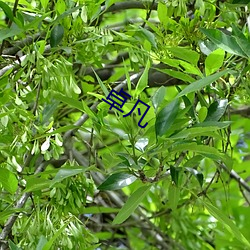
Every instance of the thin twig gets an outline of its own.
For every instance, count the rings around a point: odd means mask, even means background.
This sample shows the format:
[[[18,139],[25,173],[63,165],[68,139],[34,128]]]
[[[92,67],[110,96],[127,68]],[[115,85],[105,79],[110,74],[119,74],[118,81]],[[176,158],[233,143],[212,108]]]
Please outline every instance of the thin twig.
[[[143,29],[145,27],[146,23],[146,21],[148,21],[150,17],[152,10],[153,6],[154,8],[155,0],[153,0],[150,7],[149,11],[147,12],[146,19],[141,26]]]
[[[233,170],[229,170],[224,163],[220,163],[222,164],[218,164],[220,168],[221,168],[227,172],[230,176],[230,177],[238,182],[240,186],[242,186],[246,191],[250,192],[250,187],[237,173]]]

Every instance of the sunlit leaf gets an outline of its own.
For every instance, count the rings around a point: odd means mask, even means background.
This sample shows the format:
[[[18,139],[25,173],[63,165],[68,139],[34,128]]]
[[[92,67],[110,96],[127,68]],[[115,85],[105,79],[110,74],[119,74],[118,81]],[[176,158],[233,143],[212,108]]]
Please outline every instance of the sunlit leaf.
[[[68,178],[68,177],[76,175],[80,173],[85,172],[86,169],[83,167],[79,167],[81,166],[77,167],[70,166],[66,168],[66,167],[60,169],[52,181],[51,185],[53,185],[58,182],[60,182],[66,178]]]
[[[157,136],[161,136],[165,134],[174,122],[176,117],[178,113],[179,107],[179,103],[178,99],[176,99],[174,100],[164,108],[162,109],[156,117],[155,128],[156,134]]]
[[[113,174],[106,179],[98,188],[100,190],[115,190],[120,189],[131,184],[132,183],[137,179],[134,175],[122,172],[117,173]]]
[[[228,104],[228,100],[227,99],[224,99],[216,101],[210,105],[208,109],[208,113],[206,118],[204,122],[213,121],[217,122],[217,121],[221,120],[220,119],[224,114],[226,110]]]
[[[169,206],[172,210],[176,210],[180,196],[180,189],[175,185],[177,184],[171,183],[170,184],[168,191],[168,202]]]
[[[113,221],[112,224],[120,224],[126,220],[134,211],[138,206],[149,191],[149,189],[152,187],[149,185],[144,185],[136,190],[133,194],[131,194],[126,202],[117,215]]]
[[[239,45],[235,37],[227,35],[221,31],[216,29],[208,29],[200,28],[201,31],[213,42],[220,48],[232,54],[238,55],[242,57],[246,57],[246,55]]]
[[[207,202],[203,201],[203,203],[211,215],[215,217],[218,221],[222,223],[228,231],[232,233],[232,235],[242,242],[246,247],[250,248],[250,243],[240,231],[233,221],[226,216],[222,211],[211,204]]]
[[[220,49],[218,49],[209,54],[205,61],[205,69],[206,75],[210,75],[220,69],[223,64],[225,54],[224,50]]]
[[[194,82],[189,85],[182,91],[176,96],[179,97],[180,97],[189,93],[194,92],[200,90],[208,85],[209,85],[217,80],[224,75],[230,72],[229,70],[224,70],[220,72],[219,72],[201,79]]]
[[[0,168],[0,182],[5,189],[12,194],[14,194],[16,191],[18,187],[18,181],[16,177],[12,172],[7,169],[3,168]]]
[[[162,86],[161,87],[157,89],[157,90],[153,96],[151,100],[152,100],[153,108],[154,106],[155,111],[157,111],[157,109],[160,105],[164,99],[166,92],[166,87]]]

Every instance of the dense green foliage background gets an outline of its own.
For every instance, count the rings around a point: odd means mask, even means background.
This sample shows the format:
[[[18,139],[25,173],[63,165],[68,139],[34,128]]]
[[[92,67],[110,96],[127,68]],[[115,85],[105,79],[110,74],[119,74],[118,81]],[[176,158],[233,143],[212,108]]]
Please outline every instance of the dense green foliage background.
[[[250,209],[250,186],[249,149],[250,145],[249,64],[250,50],[248,1],[240,0],[226,1],[204,0],[135,1],[31,0],[0,1],[0,133],[0,249],[34,249],[38,250],[63,249],[250,249]],[[122,89],[132,96],[122,108],[123,114],[103,101],[112,89],[118,91]],[[137,125],[141,117],[135,109],[132,115],[126,117],[122,115],[129,113],[138,99],[151,106],[141,124],[149,123],[144,129]],[[141,105],[141,112],[145,112],[145,106]]]

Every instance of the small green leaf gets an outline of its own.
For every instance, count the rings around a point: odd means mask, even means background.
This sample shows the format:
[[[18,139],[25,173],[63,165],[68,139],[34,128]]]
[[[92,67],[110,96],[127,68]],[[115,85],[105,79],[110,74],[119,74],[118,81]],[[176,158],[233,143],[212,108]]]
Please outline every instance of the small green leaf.
[[[222,211],[211,204],[200,199],[203,203],[210,214],[214,217],[220,222],[221,222],[228,231],[239,240],[246,246],[249,248],[250,248],[250,243],[240,231],[233,221],[226,216]]]
[[[11,250],[21,250],[21,248],[20,248],[16,245],[10,240],[8,241],[10,249]]]
[[[178,202],[180,197],[180,189],[174,184],[176,183],[171,182],[168,190],[168,202],[169,206],[173,211],[177,209]]]
[[[109,96],[109,92],[105,85],[102,81],[98,75],[99,74],[95,74],[97,73],[93,70],[97,80],[102,89],[102,90],[107,98],[108,94]]]
[[[195,137],[204,135],[205,136],[207,132],[214,131],[220,128],[216,127],[192,127],[184,130],[183,130],[176,134],[170,137],[172,139],[188,139],[193,138]]]
[[[45,236],[43,235],[41,235],[37,246],[36,249],[37,250],[43,250],[43,248],[46,244],[48,242]]]
[[[147,87],[148,83],[148,73],[150,66],[150,61],[148,60],[145,68],[144,71],[141,76],[137,84],[135,92],[135,97],[138,97],[141,92]]]
[[[205,119],[207,115],[208,110],[204,105],[203,108],[202,106],[198,112],[198,114],[199,122],[203,122]]]
[[[170,166],[170,172],[171,178],[175,185],[178,186],[179,174],[179,172],[182,170],[179,168],[175,168],[177,167]]]
[[[117,190],[129,185],[135,181],[136,179],[137,178],[133,175],[127,173],[121,172],[113,174],[106,179],[98,188],[100,190]]]
[[[110,213],[114,213],[119,212],[120,209],[111,207],[94,206],[89,206],[91,207],[84,207],[80,208],[80,212],[83,214],[97,214]]]
[[[217,127],[217,129],[220,129],[228,127],[228,126],[233,123],[230,121],[216,122],[218,121],[203,121],[205,122],[198,123],[193,126],[194,127]]]
[[[157,109],[160,105],[164,99],[166,92],[166,87],[162,86],[161,87],[157,89],[157,90],[151,99],[152,99],[152,103],[155,110],[156,112],[157,110]]]
[[[5,29],[1,29],[0,32],[0,42],[7,38],[18,35],[24,31],[25,30],[21,29],[17,26],[13,26],[10,30],[10,28]]]
[[[46,9],[49,2],[49,0],[40,0],[41,4],[44,9]]]
[[[140,30],[136,32],[136,34],[140,33],[140,36],[144,39],[142,40],[146,40],[149,41],[152,47],[155,48],[157,47],[156,40],[155,42],[155,37],[154,33],[153,33],[150,31],[146,29],[139,26]]]
[[[185,169],[193,175],[195,176],[199,183],[201,187],[202,187],[204,179],[204,177],[202,173],[193,168],[186,167]]]
[[[18,187],[18,181],[16,177],[12,172],[7,169],[3,168],[0,168],[0,182],[4,188],[5,189],[12,194],[14,194],[16,191]]]
[[[209,54],[205,61],[205,72],[207,76],[212,74],[218,70],[219,70],[221,66],[222,66],[224,61],[225,51],[221,49],[218,49]]]
[[[228,100],[226,99],[221,99],[223,100],[216,101],[209,106],[208,111],[207,118],[206,116],[205,122],[210,121],[215,121],[215,122],[219,121],[222,116],[223,116],[226,110],[228,104]]]
[[[173,77],[181,80],[185,82],[185,81],[190,83],[195,81],[195,79],[189,75],[185,73],[171,69],[162,69],[156,68],[156,70],[166,74]]]
[[[62,180],[71,176],[73,176],[83,172],[85,172],[86,169],[82,167],[76,166],[77,167],[69,166],[65,166],[65,167],[60,169],[52,181],[51,186],[56,183],[61,182]]]
[[[179,107],[179,103],[178,99],[174,99],[173,101],[160,111],[156,118],[155,126],[156,136],[161,136],[165,134],[167,132],[174,122],[178,113]]]
[[[61,94],[57,92],[54,92],[54,93],[53,97],[58,100],[66,104],[83,112],[85,112],[85,111],[81,102],[77,100]]]
[[[168,12],[167,7],[165,3],[160,1],[158,4],[157,11],[158,17],[161,23],[163,24],[167,24],[168,17],[167,14]]]
[[[177,98],[187,94],[193,92],[200,90],[210,84],[217,80],[224,75],[230,72],[230,70],[224,70],[220,72],[219,72],[201,79],[194,82],[189,85],[177,95]]]
[[[200,55],[198,52],[188,49],[179,47],[174,47],[167,49],[176,57],[191,63],[192,65],[196,66],[198,62]]]
[[[66,222],[61,228],[54,233],[53,237],[51,237],[49,241],[46,243],[42,249],[43,250],[47,250],[51,249],[52,246],[54,242],[65,229],[68,225],[69,223],[70,222]]]
[[[0,8],[2,8],[6,16],[12,21],[14,21],[14,17],[13,13],[11,9],[7,4],[2,1],[0,1]]]
[[[151,186],[149,185],[145,185],[139,188],[131,195],[130,196],[127,201],[121,209],[117,215],[112,223],[113,224],[120,224],[126,220],[134,211],[138,206],[146,195],[150,189]]]
[[[56,47],[61,41],[63,37],[64,33],[64,27],[60,24],[59,24],[55,26],[54,27],[51,32],[50,41],[51,48],[52,47]]]
[[[237,42],[236,38],[232,36],[227,35],[221,31],[216,29],[208,29],[200,28],[201,32],[202,32],[214,43],[220,48],[232,54],[238,55],[242,57],[246,57],[246,55]]]
[[[43,190],[49,188],[51,184],[51,180],[46,179],[41,177],[31,176],[26,178],[26,187],[24,191],[25,192],[38,191]]]

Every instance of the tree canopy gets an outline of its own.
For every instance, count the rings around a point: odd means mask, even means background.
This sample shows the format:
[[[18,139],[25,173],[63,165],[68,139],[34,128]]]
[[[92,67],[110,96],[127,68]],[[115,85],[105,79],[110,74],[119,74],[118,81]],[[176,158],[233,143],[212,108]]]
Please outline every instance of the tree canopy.
[[[249,153],[250,141],[250,86],[249,82],[250,26],[249,0],[218,1],[214,0],[155,0],[151,1],[87,0],[8,0],[0,2],[0,166],[0,249],[20,250],[25,249],[47,250],[52,249],[171,249],[206,249],[211,250],[250,249],[250,183]]]

